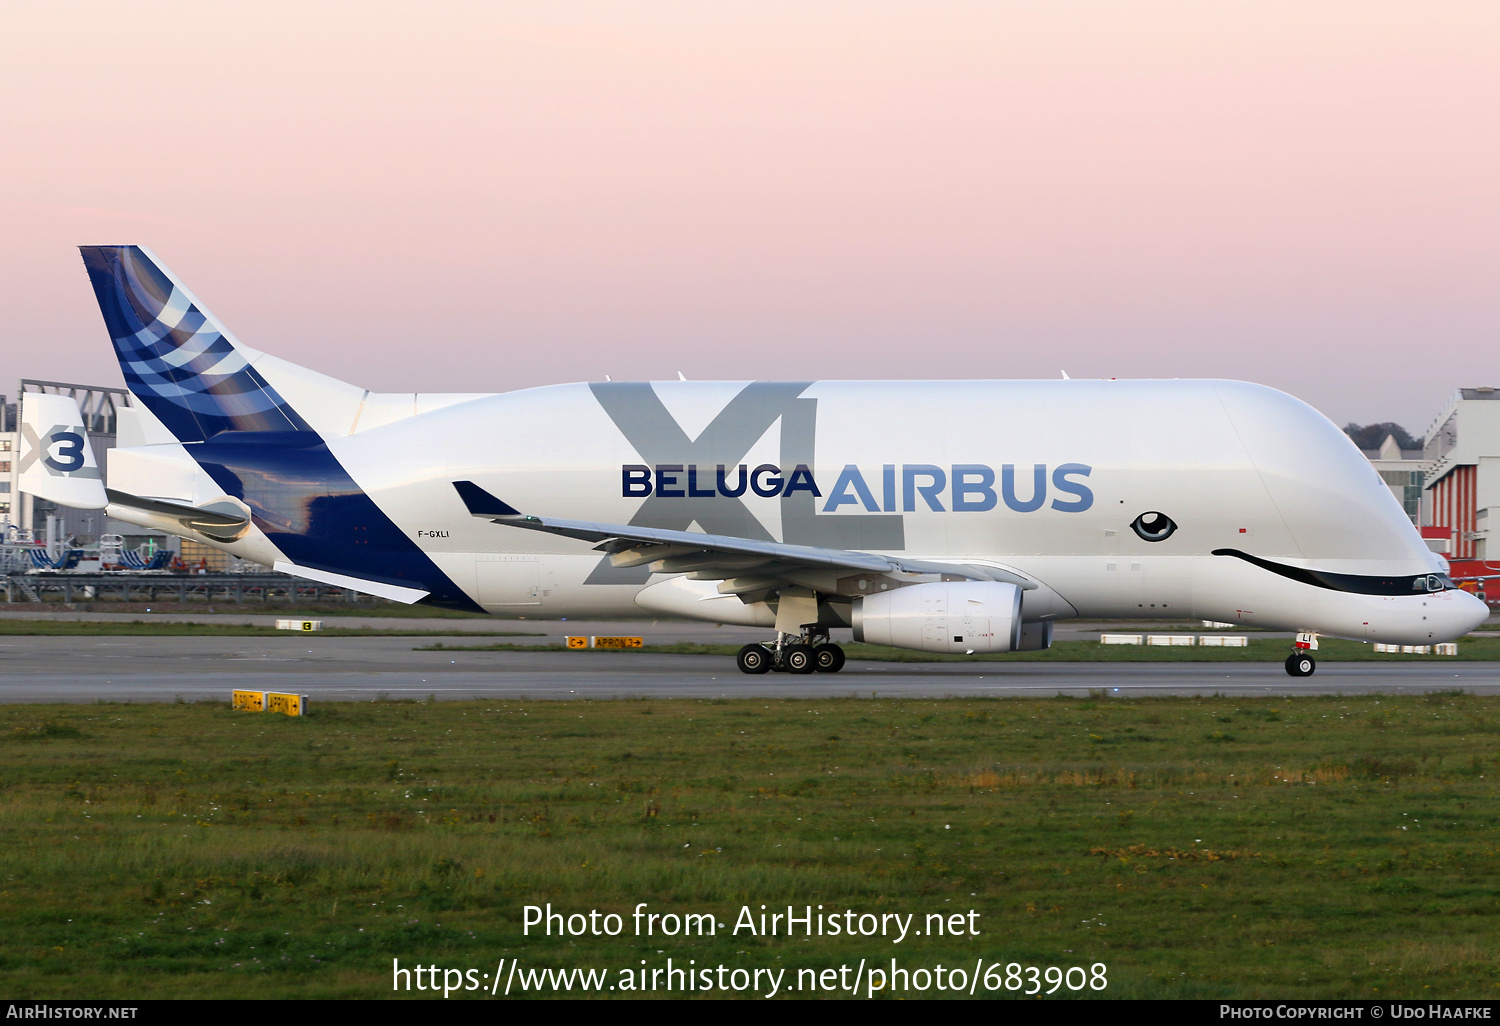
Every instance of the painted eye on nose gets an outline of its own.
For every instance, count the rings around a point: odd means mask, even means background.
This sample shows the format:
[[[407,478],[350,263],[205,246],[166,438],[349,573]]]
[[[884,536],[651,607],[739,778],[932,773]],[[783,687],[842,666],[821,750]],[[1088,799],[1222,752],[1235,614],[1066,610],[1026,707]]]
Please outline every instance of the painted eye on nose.
[[[1130,525],[1135,534],[1143,540],[1149,542],[1160,542],[1171,536],[1176,530],[1178,525],[1169,517],[1163,513],[1155,511],[1148,511],[1138,516]]]

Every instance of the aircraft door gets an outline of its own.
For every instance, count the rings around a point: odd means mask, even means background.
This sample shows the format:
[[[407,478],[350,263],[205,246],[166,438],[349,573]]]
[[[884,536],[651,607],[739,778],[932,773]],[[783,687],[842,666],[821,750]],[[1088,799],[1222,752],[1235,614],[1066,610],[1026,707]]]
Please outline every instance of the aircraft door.
[[[541,605],[540,562],[536,557],[508,555],[484,555],[476,557],[477,601],[485,607],[504,606],[537,606]]]
[[[1380,596],[1375,603],[1369,603],[1375,608],[1367,608],[1364,613],[1362,622],[1365,640],[1369,642],[1381,640],[1382,636],[1380,632],[1382,627],[1389,627],[1396,618],[1392,615],[1395,611],[1394,604],[1394,598],[1387,596]]]

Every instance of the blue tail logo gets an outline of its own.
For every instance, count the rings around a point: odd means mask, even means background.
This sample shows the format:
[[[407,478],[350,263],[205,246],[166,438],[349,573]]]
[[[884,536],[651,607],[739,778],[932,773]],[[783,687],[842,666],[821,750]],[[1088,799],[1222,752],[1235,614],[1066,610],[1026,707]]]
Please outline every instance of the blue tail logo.
[[[147,250],[137,246],[80,246],[88,273],[130,391],[182,442],[202,441],[224,431],[271,431],[310,430],[309,426],[247,361],[245,355],[218,324]]]

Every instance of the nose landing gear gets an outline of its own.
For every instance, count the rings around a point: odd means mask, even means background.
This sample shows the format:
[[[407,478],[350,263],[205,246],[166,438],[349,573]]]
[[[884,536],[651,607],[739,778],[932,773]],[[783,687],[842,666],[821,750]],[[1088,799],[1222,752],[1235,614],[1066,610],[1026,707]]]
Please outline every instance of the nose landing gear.
[[[1285,663],[1286,672],[1292,677],[1309,677],[1316,671],[1316,660],[1310,653],[1318,647],[1316,634],[1303,632],[1297,635],[1294,644],[1294,650]]]
[[[749,644],[743,647],[736,656],[736,663],[741,672],[748,674],[760,674],[773,671],[801,674],[838,672],[845,665],[845,655],[841,647],[830,642],[826,634],[814,636],[797,636],[780,634],[774,642]]]

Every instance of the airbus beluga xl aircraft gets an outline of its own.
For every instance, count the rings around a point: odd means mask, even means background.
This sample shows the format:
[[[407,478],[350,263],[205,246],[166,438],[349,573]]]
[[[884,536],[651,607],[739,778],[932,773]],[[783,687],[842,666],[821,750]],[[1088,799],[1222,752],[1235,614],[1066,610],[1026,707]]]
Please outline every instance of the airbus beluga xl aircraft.
[[[1336,426],[1297,398],[1251,383],[1209,380],[597,382],[488,394],[376,394],[241,345],[147,249],[133,246],[83,247],[85,264],[134,403],[120,412],[119,447],[109,452],[107,493],[67,410],[37,410],[42,454],[28,491],[199,541],[292,574],[393,599],[536,618],[658,615],[767,628],[769,639],[739,652],[741,671],[837,672],[844,659],[829,630],[850,627],[857,640],[935,652],[1005,652],[1048,647],[1055,622],[1071,618],[1201,619],[1298,632],[1304,639],[1286,663],[1294,677],[1314,672],[1309,640],[1319,635],[1408,644],[1450,641],[1487,619],[1486,605],[1455,587],[1368,462]]]

